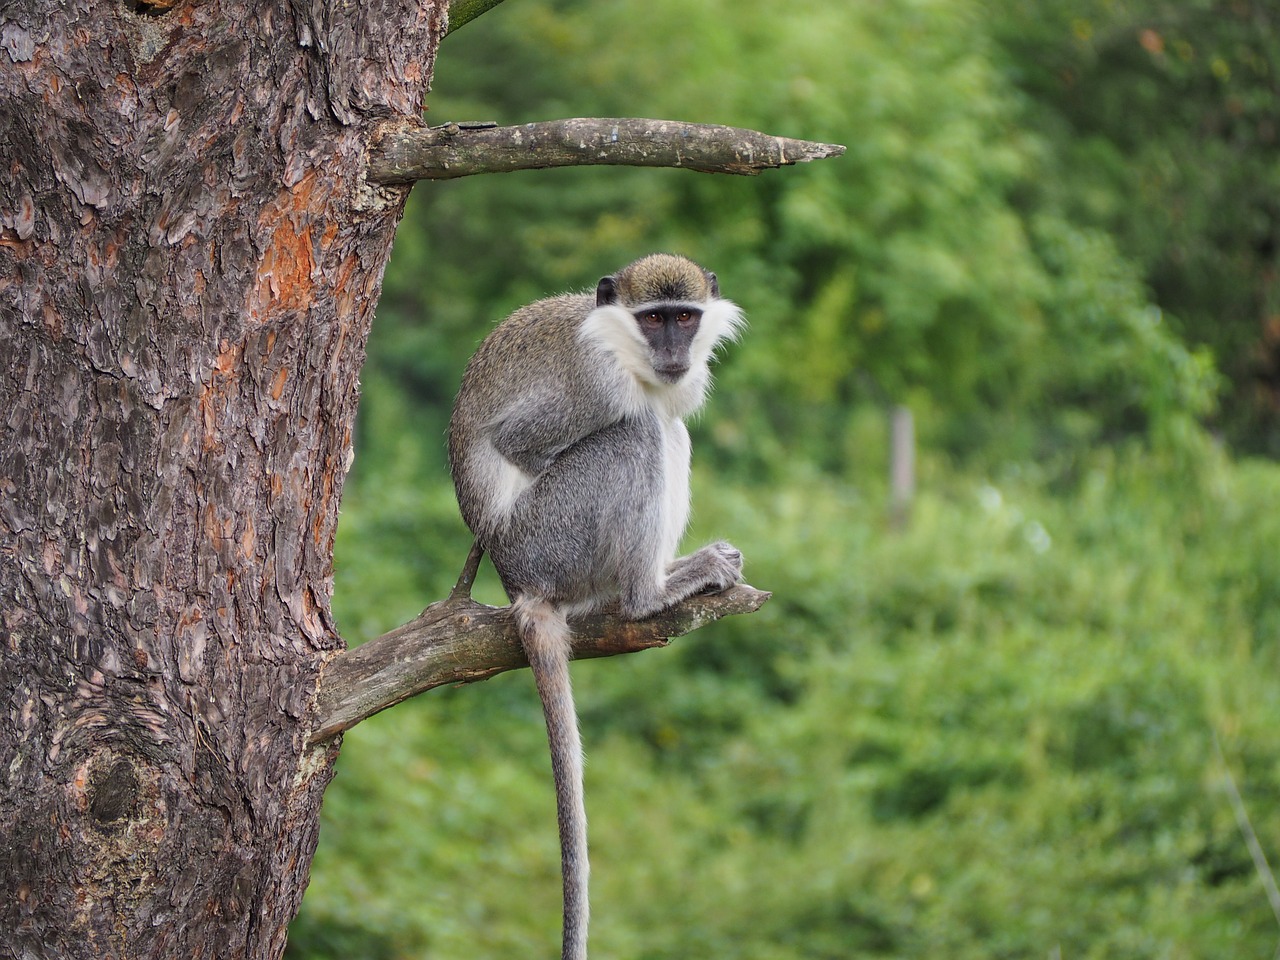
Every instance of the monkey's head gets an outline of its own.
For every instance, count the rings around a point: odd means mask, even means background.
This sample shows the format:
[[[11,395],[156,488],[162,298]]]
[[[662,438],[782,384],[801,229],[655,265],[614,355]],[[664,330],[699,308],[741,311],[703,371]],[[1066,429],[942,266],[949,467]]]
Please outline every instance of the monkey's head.
[[[597,309],[607,307],[619,308],[630,314],[634,330],[648,347],[650,367],[658,382],[677,384],[694,367],[705,366],[716,343],[734,335],[742,320],[737,308],[720,298],[716,276],[688,259],[668,254],[652,254],[599,281],[596,297]]]
[[[600,280],[597,290],[597,305],[602,306],[616,303],[631,308],[652,302],[687,302],[701,305],[720,296],[716,274],[704,270],[697,264],[683,257],[660,253],[647,256]]]

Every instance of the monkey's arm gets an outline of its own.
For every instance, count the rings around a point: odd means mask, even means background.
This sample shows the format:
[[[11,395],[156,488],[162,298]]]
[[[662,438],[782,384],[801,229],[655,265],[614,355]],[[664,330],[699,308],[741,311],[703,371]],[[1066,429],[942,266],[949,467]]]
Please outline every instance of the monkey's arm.
[[[564,402],[562,393],[545,392],[523,397],[509,407],[491,426],[490,439],[498,453],[531,477],[539,476],[559,455],[579,441],[616,421],[619,417],[605,404],[588,404],[572,407]]]

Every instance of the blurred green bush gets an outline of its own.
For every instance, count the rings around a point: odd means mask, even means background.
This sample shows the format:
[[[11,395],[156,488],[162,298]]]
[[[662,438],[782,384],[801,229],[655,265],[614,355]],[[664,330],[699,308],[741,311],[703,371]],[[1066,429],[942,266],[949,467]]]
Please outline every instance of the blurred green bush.
[[[1280,518],[1280,470],[1221,462],[1198,487],[1137,457],[1098,456],[1072,493],[1047,493],[1038,481],[1011,477],[996,484],[957,476],[930,484],[904,534],[887,529],[883,496],[858,496],[839,481],[803,472],[790,483],[713,494],[717,479],[698,473],[696,540],[731,533],[747,554],[749,579],[776,592],[761,614],[700,631],[662,652],[575,666],[589,760],[588,794],[593,830],[596,952],[611,957],[1032,956],[1142,957],[1256,955],[1274,947],[1276,925],[1231,814],[1210,736],[1217,729],[1266,848],[1280,843],[1280,749],[1275,740]],[[312,886],[293,934],[293,957],[501,957],[554,952],[558,929],[557,842],[538,703],[524,674],[420,698],[351,731],[328,799]],[[349,571],[364,584],[382,561],[363,524],[343,529],[340,607],[375,608],[393,625],[398,588],[362,597],[346,586]],[[357,513],[394,513],[411,529],[436,523],[360,498]]]

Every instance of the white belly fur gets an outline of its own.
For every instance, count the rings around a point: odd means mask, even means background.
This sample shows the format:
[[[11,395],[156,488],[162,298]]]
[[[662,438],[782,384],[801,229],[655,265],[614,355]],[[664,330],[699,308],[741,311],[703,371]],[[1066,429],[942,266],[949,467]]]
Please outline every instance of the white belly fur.
[[[666,567],[675,557],[689,517],[690,503],[689,477],[690,463],[690,440],[685,424],[678,418],[663,421],[663,461],[665,498],[662,521],[660,563],[663,576]]]

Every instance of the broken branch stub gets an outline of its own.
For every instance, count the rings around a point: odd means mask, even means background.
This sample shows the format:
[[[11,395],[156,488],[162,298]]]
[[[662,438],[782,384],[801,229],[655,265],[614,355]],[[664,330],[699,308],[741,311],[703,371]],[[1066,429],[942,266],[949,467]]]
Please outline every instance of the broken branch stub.
[[[619,165],[682,168],[700,172],[754,175],[764,170],[844,154],[845,146],[777,137],[744,128],[637,118],[574,118],[512,126],[454,123],[428,128],[390,121],[369,149],[368,180],[383,184],[402,184],[424,179],[450,179],[478,174],[579,165]]]

